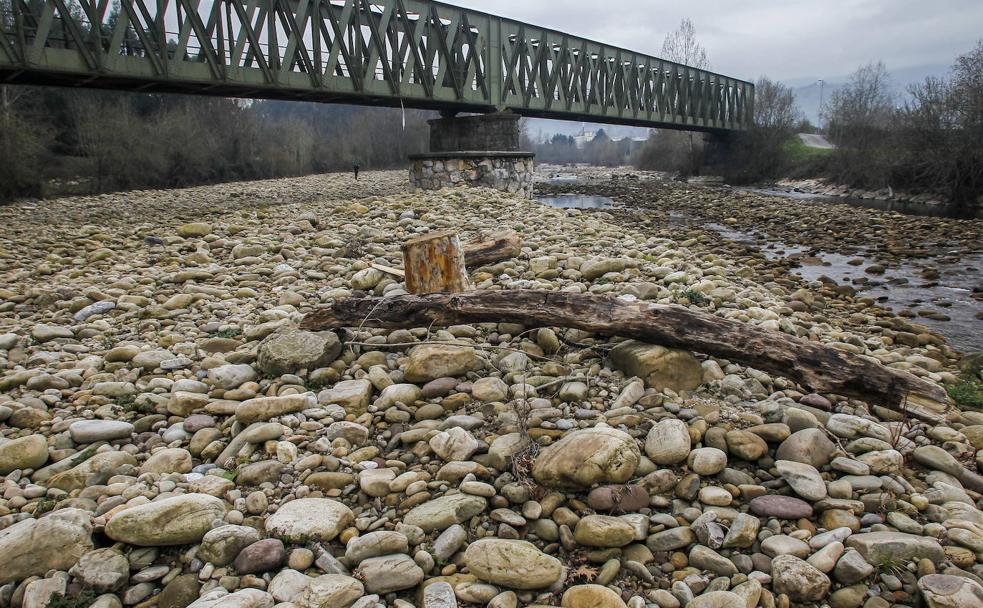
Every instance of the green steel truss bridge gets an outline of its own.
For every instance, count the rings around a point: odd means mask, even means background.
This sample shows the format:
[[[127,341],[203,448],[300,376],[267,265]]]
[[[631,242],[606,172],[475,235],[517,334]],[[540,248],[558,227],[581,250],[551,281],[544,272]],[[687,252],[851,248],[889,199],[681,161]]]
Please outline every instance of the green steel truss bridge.
[[[723,133],[747,129],[752,119],[754,89],[751,83],[510,19],[427,0],[0,0],[0,82],[357,104],[482,113],[507,110],[525,116]]]

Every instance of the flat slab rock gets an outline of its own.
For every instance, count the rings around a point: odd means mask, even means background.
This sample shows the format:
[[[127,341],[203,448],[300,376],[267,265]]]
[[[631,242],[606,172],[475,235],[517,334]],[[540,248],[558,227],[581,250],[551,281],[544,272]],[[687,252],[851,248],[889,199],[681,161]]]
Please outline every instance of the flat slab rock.
[[[760,516],[775,517],[783,519],[798,519],[812,516],[813,512],[812,506],[804,500],[795,497],[779,495],[767,495],[754,498],[750,501],[749,505],[753,513]]]
[[[857,550],[869,564],[878,565],[889,560],[896,561],[907,561],[927,558],[937,565],[942,562],[945,557],[945,553],[940,543],[934,538],[891,531],[880,531],[853,535],[847,539],[846,546]]]
[[[563,569],[560,560],[541,552],[534,544],[525,541],[485,538],[472,543],[465,552],[464,560],[471,572],[481,580],[494,584],[525,590],[547,588],[560,578]]]
[[[170,546],[197,543],[210,529],[213,521],[222,519],[226,513],[225,503],[220,499],[206,494],[190,493],[131,507],[116,514],[107,524],[105,528],[106,535],[117,541],[139,546]]]
[[[275,513],[266,520],[265,526],[268,533],[289,539],[315,539],[323,541],[331,541],[345,528],[354,521],[354,515],[348,507],[339,501],[325,498],[300,498],[283,504]]]
[[[93,548],[91,518],[90,514],[79,509],[68,508],[59,510],[41,519],[27,519],[13,524],[0,532],[0,585],[24,579],[30,576],[42,576],[49,570],[68,570],[76,564],[80,558]]]
[[[930,608],[968,608],[983,605],[983,586],[973,580],[959,576],[934,574],[922,577],[918,581],[918,586],[927,602]]]
[[[464,494],[454,494],[456,495],[443,496],[417,506],[407,513],[403,520],[405,524],[418,526],[425,531],[443,530],[451,526],[468,520],[485,510],[488,502],[482,497]]]

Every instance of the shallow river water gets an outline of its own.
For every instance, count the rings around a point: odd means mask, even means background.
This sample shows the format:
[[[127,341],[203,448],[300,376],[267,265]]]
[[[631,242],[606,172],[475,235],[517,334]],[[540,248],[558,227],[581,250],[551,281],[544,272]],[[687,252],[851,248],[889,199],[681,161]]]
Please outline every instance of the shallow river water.
[[[560,194],[556,195],[536,197],[539,202],[558,208],[569,209],[599,209],[616,208],[617,204],[611,199],[607,197],[579,194]]]
[[[950,205],[918,203],[907,201],[890,200],[870,198],[856,198],[831,196],[778,188],[748,188],[743,190],[760,194],[813,202],[817,204],[839,204],[883,211],[891,211],[909,215],[963,219],[970,219],[981,216],[979,212],[970,212]]]
[[[881,306],[910,317],[944,336],[952,347],[963,352],[983,351],[983,322],[975,316],[983,311],[983,301],[973,298],[973,288],[983,284],[983,253],[957,258],[941,251],[931,258],[886,267],[883,275],[871,275],[864,270],[877,262],[873,256],[865,255],[863,251],[849,256],[829,251],[811,251],[808,247],[791,245],[716,223],[711,223],[674,211],[670,215],[670,225],[703,227],[714,230],[727,239],[755,247],[771,258],[789,258],[799,263],[793,271],[807,281],[816,281],[824,277],[852,286],[865,296],[877,299]],[[562,194],[538,197],[539,202],[556,207],[570,209],[617,209],[621,205],[610,198],[583,194]],[[937,271],[937,278],[922,278],[928,268]],[[931,312],[935,318],[919,315]]]
[[[983,301],[973,298],[973,288],[983,284],[983,254],[979,253],[957,258],[941,251],[931,258],[886,267],[883,275],[870,275],[865,269],[876,263],[876,259],[861,252],[850,256],[828,251],[811,251],[808,247],[791,245],[715,223],[708,223],[673,211],[670,215],[670,224],[693,226],[697,225],[716,231],[724,238],[758,248],[769,258],[788,258],[800,263],[793,271],[807,281],[817,281],[824,277],[853,286],[863,295],[877,299],[880,305],[894,312],[909,316],[944,336],[953,348],[966,352],[983,351],[983,322],[975,317],[983,311]],[[920,311],[931,311],[946,316],[949,320],[920,316]],[[929,267],[937,272],[937,278],[927,279],[922,275]]]

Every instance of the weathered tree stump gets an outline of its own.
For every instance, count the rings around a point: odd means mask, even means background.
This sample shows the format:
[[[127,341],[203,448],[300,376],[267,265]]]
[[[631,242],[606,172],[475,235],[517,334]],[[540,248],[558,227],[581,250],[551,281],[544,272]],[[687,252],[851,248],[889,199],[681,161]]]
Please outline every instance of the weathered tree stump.
[[[452,230],[444,230],[430,233],[410,239],[402,244],[403,267],[407,289],[411,294],[445,293],[458,293],[471,290],[472,286],[466,269],[464,253],[457,232]]]
[[[320,331],[351,327],[411,328],[487,322],[515,322],[530,327],[570,327],[605,335],[632,338],[669,347],[686,349],[724,358],[789,378],[808,390],[860,398],[929,421],[942,421],[949,410],[949,398],[942,387],[904,371],[887,367],[874,360],[835,349],[826,345],[681,306],[628,301],[611,297],[551,291],[508,290],[504,291],[476,291],[460,294],[407,295],[384,298],[349,298],[318,309],[306,316],[301,325],[304,329]]]
[[[521,252],[522,241],[517,232],[510,230],[503,230],[484,235],[479,235],[478,239],[465,244],[464,248],[465,262],[466,266],[473,267],[491,264],[518,256]]]

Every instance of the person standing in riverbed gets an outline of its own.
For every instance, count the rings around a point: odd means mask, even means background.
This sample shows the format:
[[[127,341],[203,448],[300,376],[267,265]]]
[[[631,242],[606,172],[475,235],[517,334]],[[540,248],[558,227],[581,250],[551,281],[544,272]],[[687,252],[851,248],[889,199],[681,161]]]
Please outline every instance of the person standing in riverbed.
[[[355,181],[358,181],[359,172],[360,168],[359,162],[355,159],[352,166],[355,179]]]

